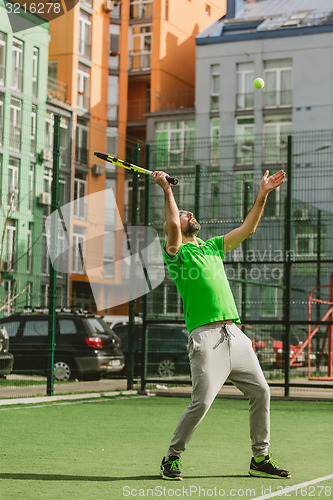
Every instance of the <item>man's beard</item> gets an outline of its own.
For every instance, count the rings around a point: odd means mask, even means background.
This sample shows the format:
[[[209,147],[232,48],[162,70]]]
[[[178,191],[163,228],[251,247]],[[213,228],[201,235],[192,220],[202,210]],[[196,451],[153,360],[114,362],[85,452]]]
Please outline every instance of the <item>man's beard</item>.
[[[195,222],[188,221],[188,227],[183,232],[183,233],[185,237],[189,237],[196,236],[200,230],[201,226],[197,221]]]

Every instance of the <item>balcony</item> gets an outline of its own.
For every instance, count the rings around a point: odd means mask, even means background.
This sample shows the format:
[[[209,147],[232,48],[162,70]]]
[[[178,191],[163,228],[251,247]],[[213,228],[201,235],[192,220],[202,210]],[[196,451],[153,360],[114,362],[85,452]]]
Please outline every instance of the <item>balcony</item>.
[[[164,111],[177,109],[190,108],[194,108],[195,94],[194,89],[172,89],[174,90],[167,91],[157,92],[155,96],[155,111]]]
[[[236,109],[239,110],[252,110],[254,107],[254,95],[253,91],[248,93],[244,93],[236,94]]]
[[[283,108],[287,108],[292,106],[292,90],[276,91],[270,91],[266,90],[264,93],[264,109],[271,108],[269,109]]]
[[[50,77],[48,77],[48,97],[56,99],[59,101],[66,102],[67,100],[67,84]]]
[[[143,1],[138,1],[132,0],[130,6],[130,20],[136,20],[151,19],[152,17],[153,3],[151,0]]]
[[[129,68],[132,73],[143,71],[150,71],[151,67],[151,52],[136,52],[132,51],[129,55],[130,58],[129,63]]]

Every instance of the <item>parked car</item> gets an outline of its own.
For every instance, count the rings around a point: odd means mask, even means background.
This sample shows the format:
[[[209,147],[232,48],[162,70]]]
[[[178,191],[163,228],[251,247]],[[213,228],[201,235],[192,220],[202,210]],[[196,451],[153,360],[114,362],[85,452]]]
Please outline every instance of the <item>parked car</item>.
[[[56,381],[63,381],[75,378],[83,380],[96,380],[111,373],[121,372],[124,366],[124,356],[119,346],[119,340],[109,327],[99,315],[80,310],[73,311],[66,309],[56,311],[54,376]],[[48,321],[47,311],[35,310],[34,311],[18,313],[8,317],[0,319],[0,324],[6,327],[10,341],[11,350],[14,355],[14,372],[31,374],[32,373],[46,374],[49,356]]]
[[[180,374],[190,374],[188,354],[188,333],[185,324],[152,324],[148,326],[147,345],[148,375],[158,375],[162,377],[169,377]],[[142,336],[143,326],[139,324],[135,324],[134,351],[134,373],[139,375],[142,365]],[[125,356],[125,367],[124,372],[127,372],[128,362],[128,348],[129,324],[118,323],[114,327],[114,331],[121,341],[121,348]]]
[[[252,345],[262,367],[265,368],[273,368],[278,369],[282,368],[284,364],[283,345],[284,332],[280,330],[260,329],[256,329],[254,325],[246,325],[242,327],[247,336],[252,340]],[[294,354],[302,344],[297,335],[291,332],[290,337],[290,358],[292,358]],[[297,355],[296,359],[292,361],[291,366],[295,367],[304,366],[305,362],[305,355],[303,351]]]
[[[5,327],[0,324],[0,378],[5,378],[9,374],[10,374],[13,368],[13,361],[14,359],[13,354],[9,353],[9,338],[8,333]]]

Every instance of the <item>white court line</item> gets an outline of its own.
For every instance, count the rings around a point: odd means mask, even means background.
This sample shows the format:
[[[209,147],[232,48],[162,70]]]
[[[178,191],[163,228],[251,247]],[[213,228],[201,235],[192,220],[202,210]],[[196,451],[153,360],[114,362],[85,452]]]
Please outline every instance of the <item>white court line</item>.
[[[278,496],[284,496],[288,493],[307,486],[321,482],[331,479],[333,479],[333,474],[331,474],[326,476],[308,481],[303,483],[299,483],[299,484],[284,488],[272,493],[251,499],[252,500],[264,500]]]

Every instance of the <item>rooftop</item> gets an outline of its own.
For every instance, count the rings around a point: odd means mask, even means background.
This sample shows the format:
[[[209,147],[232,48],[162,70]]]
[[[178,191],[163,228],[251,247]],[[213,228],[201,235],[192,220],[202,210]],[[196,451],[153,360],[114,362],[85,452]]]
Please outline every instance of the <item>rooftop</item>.
[[[224,16],[207,28],[207,29],[197,36],[197,45],[209,43],[235,41],[246,39],[261,38],[277,36],[291,36],[300,34],[300,29],[306,33],[312,33],[320,31],[333,31],[333,0],[263,0],[251,1],[249,0],[244,3],[244,8],[238,11],[234,18],[228,18]]]

